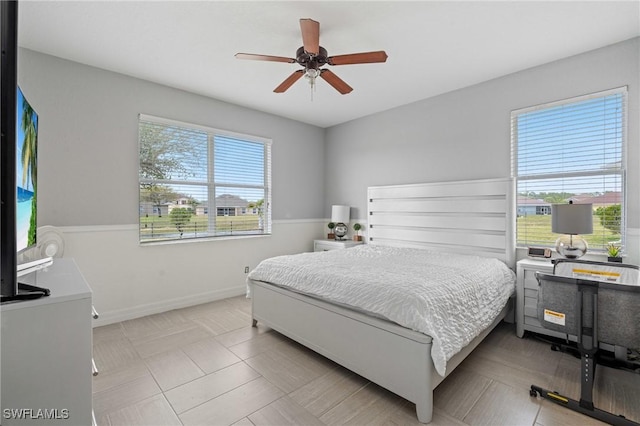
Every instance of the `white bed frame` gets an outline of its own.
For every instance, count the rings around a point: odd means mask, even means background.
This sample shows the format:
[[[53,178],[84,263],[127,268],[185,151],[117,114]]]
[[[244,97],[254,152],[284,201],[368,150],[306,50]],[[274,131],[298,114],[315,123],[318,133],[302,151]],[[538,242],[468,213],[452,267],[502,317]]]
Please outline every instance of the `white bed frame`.
[[[416,404],[417,417],[420,422],[428,423],[432,420],[433,390],[490,332],[504,317],[508,308],[487,329],[447,363],[447,371],[444,377],[436,373],[431,356],[431,337],[405,328],[393,323],[262,282],[250,280],[253,324],[262,323],[383,387]],[[484,180],[369,187],[368,192],[368,244],[440,249],[447,252],[468,253],[500,258],[513,269],[515,265],[515,209],[513,181],[509,179]]]

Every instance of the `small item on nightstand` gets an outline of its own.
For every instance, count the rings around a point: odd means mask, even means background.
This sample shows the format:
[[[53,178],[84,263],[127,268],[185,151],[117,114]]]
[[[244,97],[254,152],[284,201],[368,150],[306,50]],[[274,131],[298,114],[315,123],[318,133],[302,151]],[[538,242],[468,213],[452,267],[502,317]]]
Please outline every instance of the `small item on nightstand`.
[[[362,226],[358,223],[353,224],[353,228],[356,233],[353,237],[353,240],[356,241],[362,241],[362,236],[358,234]]]
[[[607,247],[608,258],[608,262],[615,262],[620,263],[622,262],[622,258],[620,257],[621,247],[616,245],[612,243],[610,243]]]
[[[336,225],[334,222],[329,222],[327,226],[328,226],[329,230],[330,230],[327,236],[327,239],[331,240],[335,239],[335,235],[333,231]]]
[[[528,247],[528,255],[529,257],[540,258],[551,258],[551,249],[547,248]]]

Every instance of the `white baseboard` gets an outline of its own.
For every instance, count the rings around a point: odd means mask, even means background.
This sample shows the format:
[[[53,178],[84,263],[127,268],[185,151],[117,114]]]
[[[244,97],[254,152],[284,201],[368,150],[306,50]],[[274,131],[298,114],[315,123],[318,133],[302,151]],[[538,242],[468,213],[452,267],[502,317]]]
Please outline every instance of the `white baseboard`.
[[[164,312],[219,300],[242,295],[246,293],[246,286],[242,286],[236,287],[177,298],[154,303],[146,304],[119,310],[114,310],[106,312],[99,312],[99,318],[92,321],[93,327],[97,327],[102,326]]]
[[[100,326],[245,294],[246,267],[253,268],[262,260],[274,256],[312,251],[313,241],[324,234],[324,220],[318,219],[273,221],[273,234],[259,238],[209,241],[201,244],[188,244],[157,246],[140,246],[138,238],[138,229],[136,224],[61,227],[65,242],[64,257],[73,258],[93,291],[93,303],[100,317],[93,322],[95,326]],[[184,258],[188,267],[176,264],[176,255]],[[121,296],[131,290],[131,298]]]

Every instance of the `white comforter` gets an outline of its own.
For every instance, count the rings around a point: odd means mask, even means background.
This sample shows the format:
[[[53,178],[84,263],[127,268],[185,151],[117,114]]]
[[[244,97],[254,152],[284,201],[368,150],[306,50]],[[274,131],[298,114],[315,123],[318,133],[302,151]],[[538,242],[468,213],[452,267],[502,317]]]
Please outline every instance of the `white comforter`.
[[[432,337],[432,356],[437,372],[444,377],[447,361],[490,325],[500,312],[515,289],[515,275],[502,261],[475,256],[442,253],[419,249],[387,247],[372,245],[363,245],[348,249],[274,257],[261,262],[249,275],[249,279],[291,287],[296,291],[354,307],[386,318],[403,326],[423,333]]]

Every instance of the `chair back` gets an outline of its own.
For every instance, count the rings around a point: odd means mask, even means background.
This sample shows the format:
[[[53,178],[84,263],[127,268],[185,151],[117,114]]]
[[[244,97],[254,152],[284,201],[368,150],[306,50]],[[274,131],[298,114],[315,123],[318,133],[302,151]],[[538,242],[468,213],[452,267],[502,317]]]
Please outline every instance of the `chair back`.
[[[553,275],[536,273],[539,285],[538,300],[538,317],[544,328],[579,337],[585,328],[592,330],[594,344],[601,342],[631,348],[640,348],[640,295],[639,270],[636,266],[610,263],[569,260],[556,262]]]
[[[587,261],[571,259],[558,259],[554,261],[554,275],[604,282],[632,285],[640,285],[640,270],[638,266],[609,262],[603,262]]]

